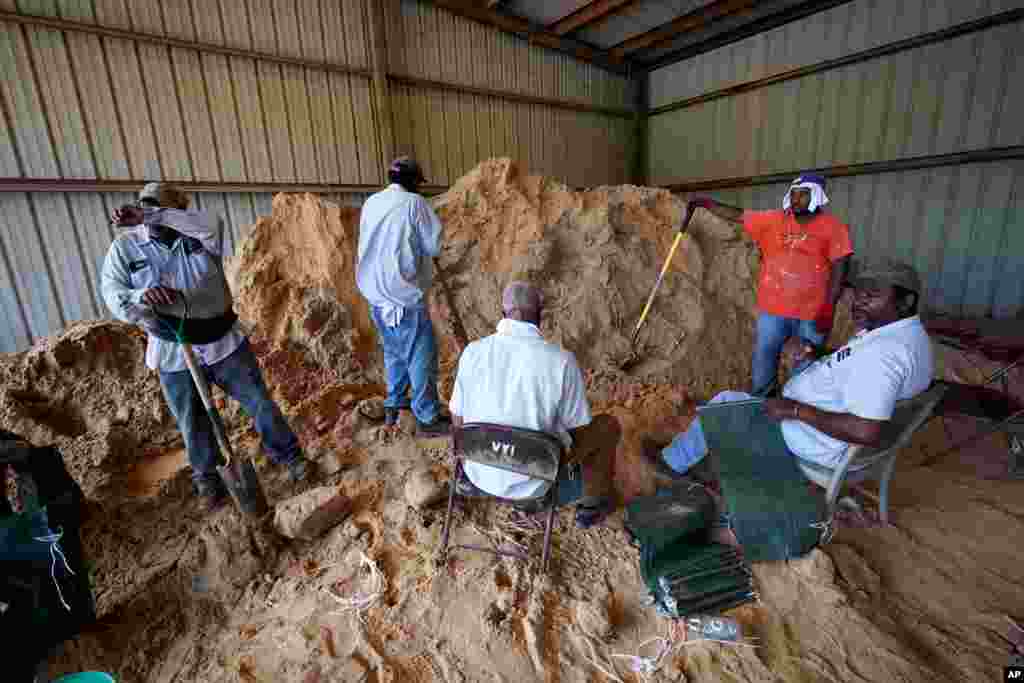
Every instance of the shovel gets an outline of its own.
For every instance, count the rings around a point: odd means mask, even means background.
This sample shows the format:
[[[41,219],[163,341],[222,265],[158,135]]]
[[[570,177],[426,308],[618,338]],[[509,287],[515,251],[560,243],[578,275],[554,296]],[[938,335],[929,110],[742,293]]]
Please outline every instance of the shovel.
[[[693,212],[690,210],[678,231],[658,277],[647,300],[631,338],[632,353],[622,364],[622,369],[625,370],[635,365],[640,359],[636,346],[640,331],[644,323],[677,249],[688,227]]]
[[[235,457],[231,446],[226,437],[226,431],[219,413],[213,403],[208,382],[197,362],[191,344],[181,343],[186,364],[212,424],[216,440],[225,463],[218,466],[217,470],[234,502],[241,512],[255,518],[260,518],[268,511],[269,507],[251,459]]]

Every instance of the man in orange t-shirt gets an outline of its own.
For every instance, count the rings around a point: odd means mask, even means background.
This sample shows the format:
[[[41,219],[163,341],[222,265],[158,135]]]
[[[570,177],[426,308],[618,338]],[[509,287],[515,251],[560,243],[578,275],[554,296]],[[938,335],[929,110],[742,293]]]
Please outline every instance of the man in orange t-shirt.
[[[853,252],[848,226],[823,208],[828,202],[824,177],[806,172],[794,180],[784,198],[782,210],[748,211],[722,204],[708,198],[691,199],[687,207],[688,214],[696,208],[704,208],[720,218],[740,223],[762,251],[762,260],[757,299],[759,314],[752,363],[752,394],[767,395],[772,392],[777,378],[779,354],[787,338],[798,337],[816,347],[824,343],[831,329],[834,309]]]

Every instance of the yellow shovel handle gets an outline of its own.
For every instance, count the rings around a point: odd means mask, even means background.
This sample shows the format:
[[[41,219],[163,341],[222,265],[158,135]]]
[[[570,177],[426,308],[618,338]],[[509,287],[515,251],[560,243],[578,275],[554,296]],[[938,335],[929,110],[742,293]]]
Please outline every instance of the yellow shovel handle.
[[[665,261],[655,284],[647,301],[634,331],[632,338],[632,344],[635,345],[640,330],[647,316],[652,305],[653,301],[683,236],[684,232],[681,231],[677,233],[667,257]]]

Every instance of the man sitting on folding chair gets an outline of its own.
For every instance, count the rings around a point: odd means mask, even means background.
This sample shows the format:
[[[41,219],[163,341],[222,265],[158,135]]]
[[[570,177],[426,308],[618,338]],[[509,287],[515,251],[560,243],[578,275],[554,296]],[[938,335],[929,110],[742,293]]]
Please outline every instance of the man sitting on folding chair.
[[[782,393],[784,398],[764,400],[764,410],[768,416],[778,421],[787,449],[798,459],[833,469],[850,444],[878,445],[883,438],[883,427],[893,416],[896,402],[913,398],[927,389],[933,378],[932,344],[917,314],[921,283],[913,267],[886,258],[858,262],[848,284],[854,288],[852,315],[859,332],[842,348],[824,356],[803,340],[791,339],[785,351],[793,363],[793,372]],[[662,473],[674,478],[681,475],[703,459],[708,449],[699,418],[694,420],[686,431],[678,435],[659,455],[649,455]],[[713,397],[711,404],[752,399],[750,394],[727,390]]]
[[[592,420],[582,373],[572,353],[544,340],[539,329],[543,305],[539,289],[526,282],[514,281],[505,288],[502,299],[504,317],[498,324],[497,333],[469,344],[460,357],[455,384],[449,406],[455,430],[468,423],[487,423],[542,432],[558,438],[566,449],[574,446],[570,463],[559,473],[555,505],[577,504],[576,525],[586,528],[601,522],[612,508],[610,493],[612,457],[619,431],[612,416],[602,415]],[[552,485],[549,481],[483,464],[466,461],[462,473],[456,471],[458,496],[487,495],[513,501],[539,500]]]

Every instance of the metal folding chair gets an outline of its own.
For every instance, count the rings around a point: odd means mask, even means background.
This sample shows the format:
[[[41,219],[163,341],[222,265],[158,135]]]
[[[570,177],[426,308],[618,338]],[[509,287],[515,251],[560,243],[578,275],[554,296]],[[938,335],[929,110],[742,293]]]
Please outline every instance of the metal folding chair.
[[[521,499],[510,499],[488,495],[487,497],[508,505],[535,508],[539,505],[547,514],[541,562],[541,571],[546,573],[549,560],[559,475],[565,448],[560,440],[544,432],[486,423],[469,423],[453,430],[455,459],[455,469],[450,484],[449,498],[441,542],[440,555],[442,562],[447,560],[454,505],[460,478],[465,477],[462,464],[466,461],[490,466],[550,482],[551,486],[538,496]],[[515,551],[469,544],[459,544],[452,548],[471,550],[528,560],[528,554]]]
[[[880,483],[879,513],[882,523],[888,522],[888,500],[889,484],[894,472],[897,457],[901,449],[908,444],[914,434],[930,417],[947,389],[945,383],[934,383],[929,389],[914,398],[897,403],[893,416],[886,425],[881,447],[850,445],[835,469],[797,458],[797,463],[805,475],[812,481],[827,490],[826,499],[830,514],[834,512],[838,495],[844,483],[856,484],[871,479],[878,479]]]

